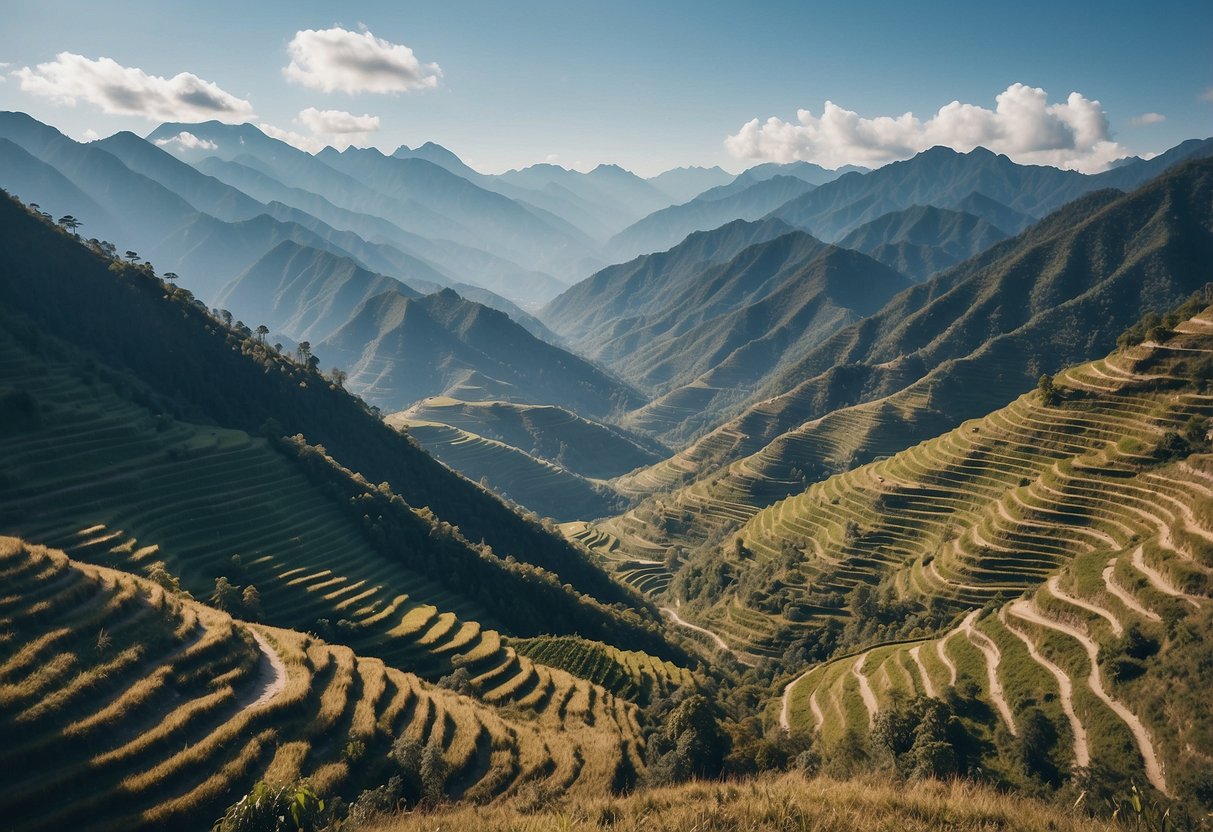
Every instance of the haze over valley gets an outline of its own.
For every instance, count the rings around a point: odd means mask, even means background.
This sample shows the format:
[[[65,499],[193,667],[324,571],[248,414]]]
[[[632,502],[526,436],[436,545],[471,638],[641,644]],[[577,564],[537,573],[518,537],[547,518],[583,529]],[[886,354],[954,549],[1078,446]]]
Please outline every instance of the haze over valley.
[[[1213,825],[1213,141],[1212,12],[1114,3],[1097,21],[1077,5],[999,12],[940,2],[923,9],[666,6],[413,8],[359,2],[344,23],[318,8],[50,7],[20,0],[0,33],[0,762],[0,829],[209,829],[236,832],[440,829],[1205,830]]]

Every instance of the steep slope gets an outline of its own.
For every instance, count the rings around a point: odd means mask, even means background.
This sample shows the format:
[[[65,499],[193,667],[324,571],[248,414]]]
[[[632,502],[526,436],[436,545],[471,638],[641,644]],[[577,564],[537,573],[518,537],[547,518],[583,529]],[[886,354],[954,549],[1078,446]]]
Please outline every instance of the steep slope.
[[[729,260],[751,244],[776,238],[792,229],[782,222],[754,222],[735,221],[710,232],[695,233],[670,250],[637,258],[629,262],[605,268],[575,285],[550,302],[540,313],[541,319],[557,333],[567,338],[588,354],[595,355],[595,345],[610,337],[613,322],[631,318],[649,310],[655,305],[669,305],[672,297],[691,283],[708,265]]]
[[[414,301],[392,291],[369,299],[315,348],[327,361],[349,369],[351,388],[386,410],[400,410],[427,396],[446,395],[468,400],[502,399],[535,404],[557,404],[598,419],[637,406],[641,401],[634,392],[584,360],[536,338],[500,312],[460,298],[454,291],[447,289]]]
[[[836,334],[766,388],[771,395],[663,464],[615,482],[622,491],[643,493],[695,479],[699,482],[663,499],[660,512],[647,505],[609,524],[606,532],[662,550],[667,544],[660,517],[676,518],[686,511],[707,511],[724,526],[748,519],[756,510],[797,491],[803,483],[898,450],[1001,405],[1031,386],[1042,372],[1107,351],[1143,310],[1168,308],[1203,286],[1208,276],[1201,264],[1213,254],[1213,161],[1191,162],[1128,195],[1094,193],[972,260],[899,295],[880,312]],[[692,536],[709,535],[707,524],[689,529]]]
[[[838,241],[839,246],[860,251],[917,281],[925,280],[933,274],[970,258],[1010,235],[979,216],[927,206],[914,206],[902,211],[891,212],[858,228]]]
[[[158,584],[118,571],[68,560],[62,553],[0,537],[0,565],[6,580],[4,607],[10,637],[0,644],[0,666],[4,673],[0,728],[9,776],[0,792],[7,825],[19,830],[203,828],[262,779],[287,784],[304,778],[326,801],[339,796],[349,800],[400,772],[387,755],[397,738],[437,749],[447,772],[430,784],[451,797],[481,802],[510,796],[530,780],[575,793],[599,794],[624,783],[639,760],[633,708],[559,670],[542,669],[550,700],[568,702],[567,711],[519,699],[514,716],[502,718],[492,705],[427,684],[412,674],[300,633],[238,621]],[[418,800],[417,786],[409,784],[408,800]]]
[[[736,191],[734,184],[710,190],[683,204],[669,207],[648,215],[611,238],[605,249],[612,260],[624,261],[645,253],[664,251],[676,245],[693,232],[710,230],[737,220],[753,221],[800,195],[812,190],[812,185],[795,176],[778,176],[751,183]]]
[[[734,585],[723,594],[745,596],[778,627],[780,612],[794,615],[782,639],[822,629],[847,601],[868,618],[818,639],[818,655],[849,653],[851,657],[817,666],[788,686],[790,726],[820,733],[825,744],[839,743],[848,727],[861,736],[870,730],[859,719],[825,720],[813,714],[864,713],[839,670],[861,656],[876,711],[892,708],[896,695],[953,698],[968,686],[977,700],[965,713],[994,752],[989,766],[1014,771],[1016,736],[1043,719],[1053,738],[1027,759],[1031,772],[1056,786],[1097,760],[1107,789],[1143,779],[1160,793],[1208,804],[1201,780],[1207,775],[1209,669],[1198,660],[1213,633],[1213,532],[1206,521],[1213,480],[1205,435],[1213,406],[1207,383],[1213,359],[1213,314],[1206,310],[1172,328],[1160,326],[1144,344],[1057,375],[1055,401],[1034,392],[983,418],[889,458],[828,480],[757,515],[740,532],[750,560],[733,566]],[[765,637],[732,628],[739,639]],[[712,619],[723,629],[727,611]]]
[[[992,225],[1012,235],[1019,233],[1035,222],[1037,218],[1015,210],[977,191],[973,191],[958,200],[946,205],[940,206],[951,210],[980,217]]]
[[[532,455],[558,464],[587,478],[608,479],[656,462],[668,456],[668,450],[643,436],[629,433],[615,426],[591,421],[565,409],[548,405],[538,406],[504,402],[469,402],[437,397],[422,400],[401,414],[402,418],[437,422],[456,427],[528,452]]]
[[[321,339],[343,324],[358,306],[369,298],[387,291],[395,291],[407,297],[419,297],[421,293],[395,279],[372,273],[362,268],[356,261],[287,240],[268,252],[221,290],[215,298],[215,304],[266,325],[274,332],[284,333],[296,341]]]
[[[0,206],[3,245],[0,249],[0,306],[46,338],[57,338],[129,376],[145,401],[175,416],[255,433],[264,429],[274,436],[301,434],[371,482],[384,483],[408,505],[423,506],[473,540],[484,540],[495,552],[548,568],[582,591],[609,600],[633,601],[594,567],[585,554],[513,512],[479,488],[449,471],[381,422],[364,405],[314,374],[257,343],[250,333],[232,331],[193,304],[185,291],[169,291],[144,269],[113,264],[6,200]]]
[[[869,174],[844,176],[771,212],[772,216],[804,229],[825,240],[834,241],[862,224],[887,213],[916,205],[948,205],[976,191],[1021,213],[1040,217],[1091,191],[1112,187],[1123,190],[1138,186],[1177,163],[1213,153],[1213,140],[1184,144],[1149,162],[1139,161],[1102,174],[1086,175],[1045,166],[1025,166],[980,147],[966,154],[943,147],[935,147],[903,162],[892,163]]]
[[[908,279],[859,253],[824,244],[805,234],[796,232],[747,248],[730,261],[708,270],[679,307],[641,318],[604,347],[603,356],[620,355],[607,365],[625,377],[663,394],[627,419],[627,424],[673,439],[687,436],[701,426],[713,424],[721,408],[744,400],[839,329],[881,308],[888,300],[909,285]]]

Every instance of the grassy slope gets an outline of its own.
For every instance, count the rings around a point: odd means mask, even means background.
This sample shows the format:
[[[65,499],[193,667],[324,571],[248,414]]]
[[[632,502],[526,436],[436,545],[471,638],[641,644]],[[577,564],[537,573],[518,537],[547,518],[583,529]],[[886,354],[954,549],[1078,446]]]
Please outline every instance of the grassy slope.
[[[287,781],[306,776],[321,794],[354,798],[360,789],[384,782],[391,772],[385,754],[396,736],[438,743],[449,766],[448,794],[478,803],[537,787],[596,795],[616,785],[637,760],[637,726],[627,707],[560,671],[545,670],[550,688],[547,704],[510,718],[475,700],[429,686],[415,676],[295,632],[241,622],[126,573],[69,561],[62,553],[0,537],[0,569],[6,589],[0,607],[6,626],[0,646],[0,755],[9,774],[0,794],[7,829],[88,829],[201,828],[260,779]],[[363,742],[366,752],[356,757],[344,753],[349,740]]]
[[[1018,832],[1047,829],[1059,832],[1111,832],[1121,826],[1062,812],[1040,803],[965,784],[918,783],[912,788],[877,780],[837,781],[823,778],[808,780],[792,774],[745,783],[696,783],[639,792],[628,797],[567,801],[535,808],[517,804],[486,808],[454,807],[431,813],[404,815],[370,825],[377,832],[403,832],[407,830],[472,829],[488,832],[530,832],[610,828],[624,832],[710,832],[806,829],[822,832],[922,832],[945,829],[961,832],[996,829]]]
[[[759,509],[800,490],[808,482],[897,451],[1004,404],[1031,386],[1040,372],[1103,354],[1144,309],[1166,310],[1203,285],[1207,276],[1203,264],[1213,253],[1213,228],[1208,195],[1213,186],[1213,163],[1202,160],[1177,169],[1129,195],[1093,194],[980,256],[900,295],[879,313],[837,334],[770,389],[775,396],[754,406],[666,462],[616,480],[614,486],[633,497],[675,488],[673,495],[659,495],[600,529],[633,558],[664,549],[676,536],[688,537],[693,545],[745,521]],[[707,515],[709,522],[689,523],[694,515]]]
[[[200,424],[206,422],[253,433],[266,426],[286,436],[300,433],[372,483],[385,482],[411,506],[428,508],[439,518],[460,528],[470,541],[484,540],[496,553],[546,567],[585,593],[631,605],[635,599],[603,575],[584,554],[535,523],[524,519],[488,493],[449,470],[373,416],[361,403],[290,362],[258,350],[251,339],[242,340],[178,294],[168,301],[162,285],[130,267],[110,271],[108,261],[27,214],[19,205],[7,199],[0,202],[0,275],[0,296],[8,313],[27,319],[36,333],[61,338],[103,363],[130,374],[157,409]]]

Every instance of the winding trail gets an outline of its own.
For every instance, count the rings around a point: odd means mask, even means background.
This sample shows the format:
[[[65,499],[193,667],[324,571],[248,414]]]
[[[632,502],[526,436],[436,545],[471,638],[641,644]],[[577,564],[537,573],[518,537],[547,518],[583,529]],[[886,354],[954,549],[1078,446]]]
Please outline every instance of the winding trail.
[[[287,672],[284,662],[265,637],[250,626],[247,630],[256,641],[261,654],[256,682],[253,687],[237,704],[238,710],[245,711],[265,705],[276,697],[286,688]]]
[[[815,666],[786,684],[783,690],[781,701],[780,718],[779,718],[781,730],[785,733],[790,733],[790,701],[793,688],[800,682],[818,668]]]
[[[947,635],[936,642],[936,651],[941,661],[947,669],[950,675],[949,686],[955,688],[958,678],[958,671],[956,666],[946,652],[946,643],[955,634],[954,632]]]
[[[1117,584],[1114,579],[1114,571],[1118,557],[1112,557],[1102,573],[1103,581],[1110,594],[1117,598],[1130,609],[1148,619],[1156,622],[1161,621],[1161,617],[1156,613],[1142,605],[1132,594]]]
[[[818,690],[815,688],[810,696],[809,703],[811,712],[815,722],[814,731],[820,731],[825,721],[824,714],[817,700],[817,696]]]
[[[879,704],[866,676],[863,672],[863,667],[871,651],[862,654],[851,667],[851,673],[858,679],[859,692],[868,713],[868,719],[869,729],[871,729],[879,709]]]
[[[733,649],[716,633],[703,627],[693,624],[682,619],[675,609],[671,607],[662,607],[661,611],[668,616],[677,625],[708,636],[717,647],[733,655],[741,664],[751,667],[757,666],[757,662],[751,655]]]
[[[1063,670],[1043,656],[1029,636],[1011,625],[1006,615],[1006,607],[1000,610],[1000,618],[1009,631],[1023,642],[1033,660],[1053,674],[1058,684],[1062,709],[1066,715],[1071,727],[1074,740],[1074,765],[1079,768],[1089,767],[1090,755],[1087,733],[1073,708],[1073,686],[1069,677]]]
[[[985,655],[990,697],[1013,736],[1018,736],[1018,730],[997,673],[997,669],[1001,659],[1001,655],[996,645],[984,634],[974,629],[974,621],[981,611],[976,609],[964,619],[961,626],[970,642]]]
[[[1179,598],[1185,601],[1194,608],[1199,609],[1199,603],[1195,598],[1173,587],[1163,575],[1145,562],[1144,557],[1144,547],[1140,546],[1133,552],[1131,560],[1133,566],[1146,577],[1150,584],[1157,590],[1169,596]]]
[[[1060,586],[1060,575],[1053,575],[1046,583],[1048,590],[1057,598],[1071,605],[1085,610],[1101,617],[1109,623],[1115,636],[1123,635],[1124,629],[1120,622],[1111,612],[1104,608],[1066,593]]]
[[[918,669],[923,685],[924,690],[928,698],[937,698],[937,692],[932,681],[925,665],[920,656],[920,652],[923,645],[920,644],[915,646],[908,651]]]
[[[1087,678],[1088,688],[1126,724],[1134,738],[1144,761],[1147,779],[1164,795],[1170,795],[1162,768],[1145,727],[1133,712],[1110,696],[1104,688],[1098,665],[1099,645],[1084,632],[1068,624],[1048,618],[1040,613],[1027,600],[1021,599],[1011,604],[1010,610],[1012,614],[1024,620],[1070,636],[1079,642],[1087,654],[1091,670]]]

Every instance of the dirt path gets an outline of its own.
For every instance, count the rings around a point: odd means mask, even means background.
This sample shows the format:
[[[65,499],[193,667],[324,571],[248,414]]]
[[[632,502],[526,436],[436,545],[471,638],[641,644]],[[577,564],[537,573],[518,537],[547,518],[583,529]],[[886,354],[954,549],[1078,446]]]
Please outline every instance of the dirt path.
[[[1140,546],[1133,552],[1131,560],[1133,566],[1144,575],[1153,587],[1164,594],[1184,600],[1194,608],[1199,609],[1199,603],[1195,598],[1186,594],[1170,585],[1169,581],[1159,572],[1147,564],[1144,559],[1144,548]]]
[[[1048,618],[1040,613],[1027,601],[1022,599],[1011,604],[1011,612],[1022,619],[1070,636],[1079,642],[1086,651],[1091,669],[1087,681],[1089,688],[1102,701],[1125,723],[1134,737],[1144,761],[1147,779],[1163,794],[1169,795],[1164,774],[1147,731],[1135,714],[1108,694],[1103,686],[1098,664],[1099,645],[1084,632],[1068,624]]]
[[[966,617],[961,626],[970,642],[982,652],[986,660],[990,697],[1013,736],[1018,736],[1018,730],[997,673],[997,669],[1001,659],[1001,655],[996,645],[985,635],[974,628],[974,622],[981,610],[975,610]]]
[[[951,633],[936,642],[936,651],[941,661],[949,671],[950,679],[949,686],[954,688],[958,679],[958,671],[955,664],[947,654],[946,649],[946,643],[954,633]]]
[[[871,688],[868,680],[863,671],[863,667],[871,651],[868,651],[861,655],[852,666],[851,671],[858,681],[859,691],[868,714],[869,729],[871,728],[879,709],[879,705],[874,693]]]
[[[815,688],[811,694],[809,701],[810,707],[815,723],[814,730],[819,732],[824,724],[825,719],[824,714],[818,702],[817,697],[818,690]]]
[[[1062,708],[1068,718],[1074,738],[1074,763],[1076,767],[1085,768],[1090,764],[1089,744],[1086,732],[1073,707],[1073,688],[1071,680],[1065,672],[1042,655],[1030,637],[1011,626],[1006,616],[1006,606],[1000,612],[1000,617],[1007,629],[1024,643],[1032,659],[1053,674],[1058,683]]]
[[[246,629],[256,641],[261,654],[256,682],[248,693],[237,702],[238,709],[242,711],[250,710],[266,704],[277,696],[286,688],[287,672],[284,662],[265,637],[256,630],[250,627]]]
[[[752,667],[758,662],[750,655],[733,649],[716,633],[710,630],[683,620],[673,607],[662,607],[661,611],[668,616],[677,625],[708,636],[717,647],[733,655],[741,664]]]
[[[1115,583],[1114,574],[1117,557],[1112,557],[1103,571],[1102,576],[1104,583],[1110,594],[1117,598],[1130,609],[1148,619],[1156,622],[1161,621],[1161,617],[1141,604],[1132,594]]]
[[[817,668],[815,666],[786,684],[781,697],[780,726],[784,733],[790,733],[790,701],[793,688]],[[820,710],[816,708],[814,698],[817,690],[814,690],[810,698],[810,706],[814,711],[814,717],[817,721],[819,727],[822,720],[817,719]]]
[[[1057,598],[1071,605],[1085,610],[1101,617],[1109,623],[1115,636],[1123,635],[1124,629],[1121,623],[1109,610],[1084,600],[1068,594],[1060,587],[1060,575],[1054,575],[1047,580],[1048,590]]]
[[[920,652],[923,645],[919,644],[912,648],[908,652],[918,669],[923,684],[923,688],[926,694],[930,698],[937,698],[937,692],[932,681],[925,665],[920,656]]]

